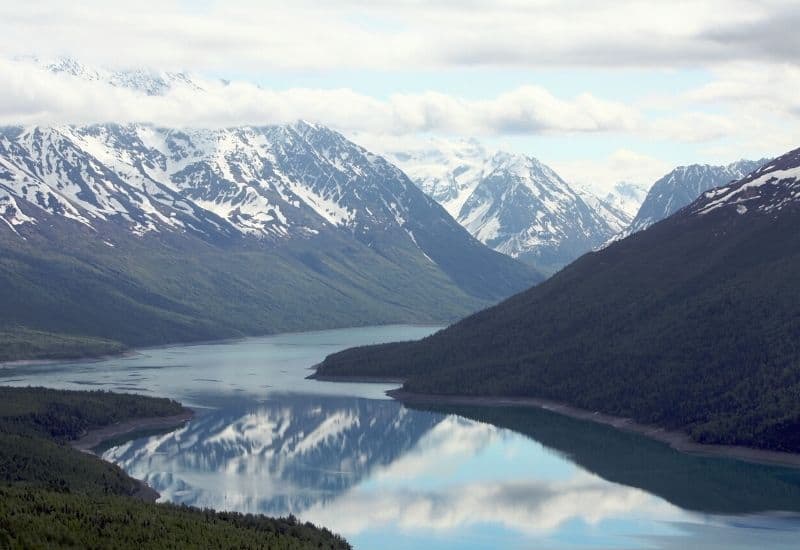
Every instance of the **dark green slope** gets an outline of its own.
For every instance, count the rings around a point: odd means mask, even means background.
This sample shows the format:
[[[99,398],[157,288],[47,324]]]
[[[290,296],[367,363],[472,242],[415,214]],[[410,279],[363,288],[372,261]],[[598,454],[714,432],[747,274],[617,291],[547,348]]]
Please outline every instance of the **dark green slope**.
[[[330,234],[275,246],[244,239],[230,243],[210,243],[185,235],[136,238],[108,225],[102,238],[87,228],[52,217],[51,224],[30,228],[24,240],[0,226],[0,360],[40,357],[67,357],[118,350],[118,343],[135,346],[291,331],[402,322],[417,323],[452,321],[536,281],[536,273],[509,258],[503,270],[479,292],[475,287],[453,279],[436,264],[402,242],[380,241],[372,247]],[[112,235],[116,246],[110,247],[102,241]],[[497,254],[487,249],[477,252]]]
[[[569,402],[578,406],[689,431],[698,441],[749,445],[764,448],[800,451],[800,253],[800,207],[791,201],[780,210],[765,208],[796,195],[796,182],[782,187],[776,183],[751,197],[747,214],[741,216],[733,205],[700,215],[687,210],[599,252],[586,255],[544,283],[466,319],[418,343],[394,344],[348,350],[328,357],[318,372],[326,376],[406,376],[408,391],[455,394],[533,396]]]

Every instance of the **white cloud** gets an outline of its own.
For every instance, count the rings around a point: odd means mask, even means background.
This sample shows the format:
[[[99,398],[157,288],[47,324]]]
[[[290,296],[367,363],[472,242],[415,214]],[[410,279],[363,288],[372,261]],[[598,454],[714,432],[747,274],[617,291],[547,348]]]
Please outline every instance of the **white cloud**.
[[[663,160],[627,149],[618,149],[606,158],[599,160],[580,160],[564,161],[552,163],[553,168],[563,177],[570,182],[589,187],[599,193],[610,191],[617,182],[624,181],[631,182],[647,188],[675,166]]]
[[[784,63],[764,64],[742,63],[732,63],[715,68],[713,81],[688,92],[683,96],[686,101],[713,105],[723,103],[768,115],[788,116],[795,117],[800,116],[800,96],[797,92],[800,88],[800,67]]]
[[[67,54],[104,63],[141,64],[195,69],[248,69],[415,68],[462,66],[691,66],[739,60],[781,59],[797,65],[796,3],[792,1],[714,0],[657,3],[643,0],[611,0],[590,2],[545,0],[480,2],[384,0],[380,1],[351,0],[333,3],[321,0],[210,2],[188,2],[176,0],[144,0],[127,4],[94,0],[78,3],[49,0],[29,0],[25,2],[7,2],[0,6],[0,53],[17,53],[36,37],[37,52]]]
[[[399,135],[423,132],[438,132],[467,135],[490,135],[516,133],[626,131],[638,125],[638,113],[621,103],[603,100],[587,94],[567,99],[557,98],[542,87],[524,86],[490,99],[471,100],[434,92],[392,95],[387,99],[378,99],[346,89],[294,89],[276,91],[241,82],[200,81],[202,91],[182,86],[173,86],[164,95],[152,96],[100,82],[45,71],[29,63],[0,61],[0,124],[80,124],[98,122],[147,122],[169,126],[222,126],[275,124],[301,119],[313,120],[347,132],[358,131]]]
[[[736,123],[730,116],[699,112],[685,112],[680,114],[657,118],[650,124],[649,132],[654,138],[680,142],[696,143],[713,141],[734,134],[737,129]]]
[[[586,134],[622,136],[620,147],[635,151],[643,139],[651,152],[659,147],[672,164],[690,148],[672,144],[691,144],[691,157],[677,162],[728,162],[736,158],[775,155],[797,146],[800,123],[800,35],[796,31],[799,17],[795,0],[700,0],[692,2],[541,0],[344,0],[334,3],[318,0],[227,1],[144,0],[125,4],[92,0],[78,3],[30,0],[0,3],[0,58],[18,54],[71,55],[92,64],[123,67],[140,66],[214,74],[268,75],[272,81],[286,80],[278,89],[263,89],[240,81],[228,86],[209,83],[202,97],[179,88],[161,97],[148,97],[94,83],[72,82],[0,61],[0,124],[30,124],[147,121],[170,126],[220,126],[281,123],[301,118],[320,122],[347,133],[372,136],[373,141],[410,141],[423,134],[481,138],[516,135]],[[341,70],[361,71],[360,78],[379,78],[380,72],[419,71],[426,75],[472,67],[476,79],[492,77],[481,68],[535,68],[602,69],[581,74],[587,93],[566,93],[536,85],[516,86],[479,99],[440,89],[378,97],[345,88],[292,88],[293,76],[319,75],[319,82]],[[663,97],[622,101],[609,92],[606,80],[623,74],[619,86],[636,85],[636,71],[617,71],[620,67],[672,69],[698,68],[709,73],[711,81],[683,94],[665,89]],[[646,183],[668,163],[649,157],[623,161],[615,154],[605,162],[582,161],[562,162],[565,177],[606,181],[616,177]]]

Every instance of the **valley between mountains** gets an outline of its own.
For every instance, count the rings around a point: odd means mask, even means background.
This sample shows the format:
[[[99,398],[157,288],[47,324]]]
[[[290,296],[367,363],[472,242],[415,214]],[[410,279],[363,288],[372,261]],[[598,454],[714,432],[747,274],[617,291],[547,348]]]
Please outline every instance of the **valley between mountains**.
[[[649,189],[622,183],[604,191],[569,183],[535,157],[490,150],[477,141],[434,140],[413,151],[371,152],[324,125],[300,121],[291,124],[217,129],[175,129],[140,123],[6,127],[0,130],[0,338],[0,360],[64,358],[117,353],[129,347],[340,327],[396,323],[457,323],[422,342],[357,349],[330,356],[320,367],[319,377],[404,377],[408,391],[468,395],[539,396],[687,431],[698,441],[797,451],[796,363],[797,295],[792,283],[796,278],[797,151],[777,159],[676,167]],[[157,97],[178,89],[203,95],[208,84],[182,73],[104,72],[64,58],[54,63],[37,62],[43,71]]]
[[[274,332],[400,322],[426,323],[453,320],[543,280],[537,270],[482,245],[395,167],[326,128],[301,122],[291,126],[184,132],[139,125],[43,128],[6,128],[0,136],[0,277],[4,307],[0,324],[16,346],[6,348],[5,359],[51,356],[47,340],[66,337],[84,339],[70,348],[107,350],[116,343],[141,346],[179,341],[204,340]]]
[[[63,2],[0,2],[0,549],[244,549],[473,550],[520,549],[797,550],[800,537],[800,67],[797,0],[592,1],[361,1]]]

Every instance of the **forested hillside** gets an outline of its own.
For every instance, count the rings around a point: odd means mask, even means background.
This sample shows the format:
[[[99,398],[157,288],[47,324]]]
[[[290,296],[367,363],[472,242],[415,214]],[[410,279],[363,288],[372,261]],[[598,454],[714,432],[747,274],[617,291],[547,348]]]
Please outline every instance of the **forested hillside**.
[[[800,292],[800,204],[798,197],[800,150],[788,154],[738,183],[709,192],[674,216],[601,251],[584,256],[541,285],[464,320],[418,343],[393,344],[348,350],[328,357],[317,372],[325,376],[388,376],[408,378],[404,389],[419,392],[455,394],[533,396],[564,401],[581,407],[689,431],[696,441],[745,445],[800,452]]]

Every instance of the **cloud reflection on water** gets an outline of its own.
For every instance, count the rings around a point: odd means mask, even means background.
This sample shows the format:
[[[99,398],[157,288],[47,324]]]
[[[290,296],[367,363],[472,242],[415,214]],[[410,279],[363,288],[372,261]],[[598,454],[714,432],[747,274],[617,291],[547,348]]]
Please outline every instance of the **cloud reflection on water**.
[[[194,505],[277,515],[292,513],[350,536],[372,529],[453,531],[490,523],[519,533],[534,534],[556,530],[576,520],[592,526],[610,518],[641,517],[680,520],[685,518],[680,510],[641,490],[610,483],[575,466],[535,442],[513,432],[456,416],[408,410],[395,402],[333,397],[284,395],[252,408],[217,410],[202,415],[183,428],[172,433],[132,442],[109,450],[105,456],[151,484],[167,500]]]

